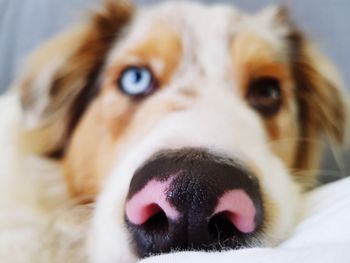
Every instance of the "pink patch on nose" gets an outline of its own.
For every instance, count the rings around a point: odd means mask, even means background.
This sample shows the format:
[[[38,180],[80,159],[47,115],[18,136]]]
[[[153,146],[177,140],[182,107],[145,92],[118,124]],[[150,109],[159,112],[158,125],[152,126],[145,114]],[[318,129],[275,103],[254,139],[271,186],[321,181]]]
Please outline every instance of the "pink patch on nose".
[[[162,211],[166,214],[167,218],[172,220],[176,220],[179,216],[179,212],[166,200],[166,192],[172,182],[173,178],[171,178],[166,181],[162,182],[154,180],[149,181],[146,185],[129,200],[126,205],[126,215],[129,221],[135,225],[139,225],[143,224],[154,215]]]
[[[255,221],[256,209],[253,202],[249,196],[242,190],[235,189],[225,193],[219,200],[218,204],[214,211],[213,215],[222,214],[240,231],[244,233],[250,233],[254,231],[256,227]]]

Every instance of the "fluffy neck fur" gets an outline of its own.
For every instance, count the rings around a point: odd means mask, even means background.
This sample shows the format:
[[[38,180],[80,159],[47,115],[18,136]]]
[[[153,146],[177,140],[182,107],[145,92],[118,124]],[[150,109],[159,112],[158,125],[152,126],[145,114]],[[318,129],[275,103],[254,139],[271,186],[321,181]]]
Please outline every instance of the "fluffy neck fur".
[[[19,131],[20,109],[18,103],[18,94],[11,92],[0,99],[0,111],[2,112],[0,120],[0,143],[1,147],[0,158],[0,262],[10,262],[14,263],[27,262],[45,263],[50,262],[85,262],[84,246],[87,224],[86,220],[90,211],[89,207],[74,205],[68,198],[58,164],[23,153],[20,149]]]

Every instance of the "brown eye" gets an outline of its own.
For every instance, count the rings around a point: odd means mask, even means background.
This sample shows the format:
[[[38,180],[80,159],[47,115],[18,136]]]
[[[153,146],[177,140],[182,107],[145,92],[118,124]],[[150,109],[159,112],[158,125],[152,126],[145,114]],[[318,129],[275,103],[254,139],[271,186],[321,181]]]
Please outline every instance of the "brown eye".
[[[248,93],[247,95],[247,99],[251,106],[265,116],[269,117],[277,113],[282,105],[282,92],[280,86],[280,84],[278,80],[272,77],[265,77],[253,80],[249,85]]]

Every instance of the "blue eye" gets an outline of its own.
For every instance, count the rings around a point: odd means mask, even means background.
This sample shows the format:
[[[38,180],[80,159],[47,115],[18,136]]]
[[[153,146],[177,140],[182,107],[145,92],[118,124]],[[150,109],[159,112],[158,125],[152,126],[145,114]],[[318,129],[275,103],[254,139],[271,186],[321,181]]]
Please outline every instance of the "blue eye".
[[[144,96],[149,95],[153,91],[155,87],[155,83],[154,78],[152,72],[148,68],[144,67],[139,67],[133,66],[125,69],[120,76],[118,81],[119,87],[122,91],[124,93],[130,96]]]

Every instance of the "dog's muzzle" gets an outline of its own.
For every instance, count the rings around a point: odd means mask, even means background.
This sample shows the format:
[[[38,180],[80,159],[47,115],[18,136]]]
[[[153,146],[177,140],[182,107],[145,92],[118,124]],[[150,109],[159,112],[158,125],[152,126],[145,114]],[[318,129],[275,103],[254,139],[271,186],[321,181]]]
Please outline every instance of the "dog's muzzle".
[[[186,148],[179,150],[162,151],[150,159],[137,170],[132,179],[126,203],[125,216],[125,221],[130,232],[138,257],[146,257],[150,255],[181,250],[219,250],[231,248],[235,249],[247,246],[252,238],[261,230],[264,215],[259,185],[255,176],[236,162],[228,158],[213,154],[203,149]]]

